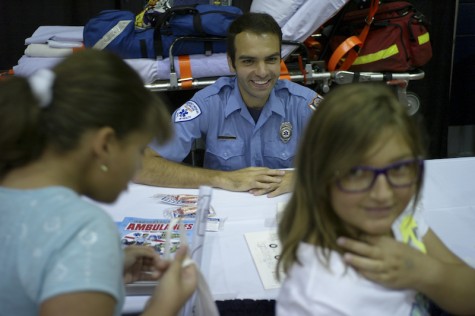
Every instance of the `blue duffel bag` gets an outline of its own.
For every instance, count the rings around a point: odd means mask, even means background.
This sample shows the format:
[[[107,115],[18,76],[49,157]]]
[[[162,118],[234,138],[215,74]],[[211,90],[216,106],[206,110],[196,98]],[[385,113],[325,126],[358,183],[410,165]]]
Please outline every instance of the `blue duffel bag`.
[[[181,55],[219,53],[226,52],[225,40],[228,27],[242,12],[239,8],[231,6],[221,6],[198,4],[190,6],[175,6],[157,16],[153,28],[145,29],[134,28],[135,16],[132,12],[119,10],[104,10],[98,16],[91,19],[85,24],[83,37],[85,46],[112,51],[124,58],[164,58],[169,56],[169,47],[173,44],[172,55]]]

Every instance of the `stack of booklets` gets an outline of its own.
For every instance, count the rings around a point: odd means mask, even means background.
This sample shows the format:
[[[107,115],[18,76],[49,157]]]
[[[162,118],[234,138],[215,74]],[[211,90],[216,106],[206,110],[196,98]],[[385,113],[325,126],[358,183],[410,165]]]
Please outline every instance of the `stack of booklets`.
[[[121,240],[123,247],[134,245],[147,246],[153,247],[155,250],[167,259],[172,259],[175,253],[183,243],[187,243],[190,250],[190,257],[200,266],[204,240],[210,206],[212,189],[209,187],[201,187],[199,192],[197,212],[195,217],[191,218],[154,218],[125,217],[121,222],[117,222]],[[150,295],[153,291],[158,281],[139,281],[126,285],[126,294],[130,296],[137,295]]]
[[[140,246],[148,246],[152,247],[163,256],[167,253],[166,245],[169,244],[170,248],[168,248],[169,253],[173,254],[177,251],[185,237],[189,245],[192,243],[195,223],[195,219],[182,219],[178,221],[171,219],[164,218],[162,219],[155,219],[132,217],[125,217],[122,222],[117,223],[119,229],[122,245],[127,246],[135,245]],[[184,232],[186,236],[182,236],[183,232]],[[173,228],[169,226],[173,224]]]

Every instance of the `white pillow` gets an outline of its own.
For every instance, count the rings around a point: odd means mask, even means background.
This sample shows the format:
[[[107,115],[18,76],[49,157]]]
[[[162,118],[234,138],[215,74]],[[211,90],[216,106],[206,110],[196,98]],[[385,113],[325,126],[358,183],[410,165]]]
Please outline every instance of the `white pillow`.
[[[262,12],[270,14],[277,22],[281,27],[288,21],[297,10],[306,0],[253,0],[250,9],[251,12]]]
[[[302,42],[339,11],[349,0],[305,0],[302,4],[288,19],[285,25],[281,26],[284,40],[290,40]],[[282,56],[285,57],[295,49],[295,46],[283,46],[282,52]]]
[[[302,42],[314,32],[329,19],[337,13],[349,0],[253,0],[250,9],[251,12],[264,12],[270,14],[277,22],[282,29],[283,37],[284,40],[290,40]],[[284,45],[282,51],[282,58],[288,56],[296,47]]]

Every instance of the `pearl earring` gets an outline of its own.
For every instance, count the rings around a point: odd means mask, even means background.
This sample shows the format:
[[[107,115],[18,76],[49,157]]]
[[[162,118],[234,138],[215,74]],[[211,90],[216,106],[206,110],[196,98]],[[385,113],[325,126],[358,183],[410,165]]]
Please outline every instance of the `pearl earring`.
[[[100,167],[101,171],[106,172],[108,172],[108,167],[104,164],[103,163]]]

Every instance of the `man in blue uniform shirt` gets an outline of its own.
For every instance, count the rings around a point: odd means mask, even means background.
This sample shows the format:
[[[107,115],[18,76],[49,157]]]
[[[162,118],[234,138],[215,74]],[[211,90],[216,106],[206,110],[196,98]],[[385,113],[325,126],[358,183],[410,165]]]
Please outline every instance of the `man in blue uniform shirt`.
[[[234,21],[228,32],[228,61],[230,68],[237,75],[232,78],[224,77],[217,80],[214,84],[199,91],[187,102],[173,113],[175,136],[173,140],[165,146],[160,147],[152,143],[145,152],[142,170],[134,180],[139,183],[170,187],[195,188],[201,185],[207,185],[233,191],[248,191],[256,195],[268,194],[270,197],[291,191],[293,173],[282,169],[292,168],[300,136],[315,107],[321,98],[315,91],[287,80],[279,80],[280,72],[282,34],[279,26],[271,16],[263,13],[246,13]],[[203,169],[180,164],[190,151],[193,142],[197,139],[203,139],[206,144]]]

